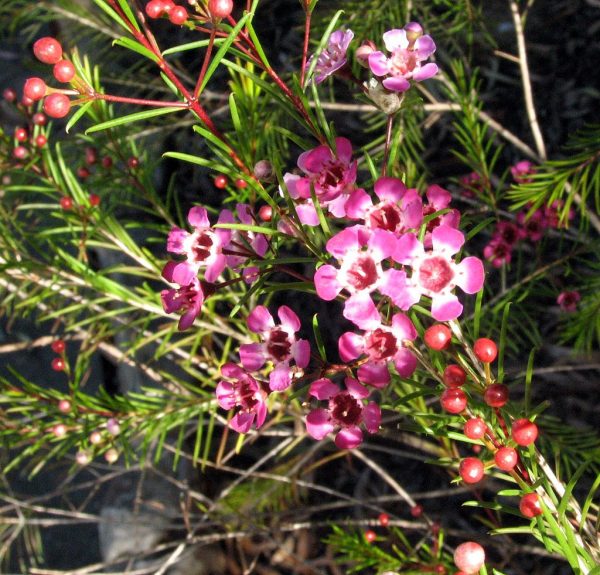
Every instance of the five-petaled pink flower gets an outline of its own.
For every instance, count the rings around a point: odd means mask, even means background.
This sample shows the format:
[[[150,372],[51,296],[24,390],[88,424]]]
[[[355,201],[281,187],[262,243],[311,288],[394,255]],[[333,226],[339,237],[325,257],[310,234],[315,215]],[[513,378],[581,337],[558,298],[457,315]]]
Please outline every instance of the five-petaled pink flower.
[[[374,402],[369,402],[365,407],[363,400],[368,397],[369,391],[356,380],[351,378],[345,378],[346,390],[341,392],[339,387],[328,379],[324,378],[313,382],[310,387],[309,394],[319,400],[328,400],[328,408],[318,408],[311,411],[306,418],[307,433],[319,441],[337,429],[335,440],[336,446],[341,449],[349,449],[357,447],[363,441],[363,433],[359,426],[363,424],[367,431],[372,434],[378,431],[381,419],[381,412],[379,406]]]
[[[352,144],[347,138],[336,138],[336,148],[335,152],[325,145],[321,145],[314,149],[301,154],[297,160],[298,167],[307,175],[303,176],[288,173],[284,175],[284,182],[292,199],[297,200],[296,210],[301,222],[306,225],[315,226],[319,223],[317,213],[312,201],[311,192],[312,188],[322,208],[336,217],[345,217],[345,205],[350,193],[354,190],[357,171],[357,161],[352,162]]]
[[[577,291],[574,290],[570,291],[565,291],[561,292],[557,298],[557,302],[563,312],[574,313],[577,309],[577,305],[581,298],[581,294]]]
[[[180,288],[164,290],[160,293],[163,306],[166,313],[173,313],[180,310],[185,311],[179,320],[178,329],[183,330],[189,328],[200,313],[205,296],[201,283],[193,272],[193,270],[187,270],[180,264],[170,261],[165,266],[163,270],[162,275],[168,282],[179,284]]]
[[[340,29],[335,31],[330,35],[326,48],[319,54],[315,68],[315,82],[318,84],[322,82],[328,77],[345,65],[347,61],[346,54],[349,45],[355,34],[350,30],[345,31]],[[314,56],[312,56],[306,65],[307,71],[310,67]]]
[[[389,58],[381,51],[374,52],[368,56],[369,66],[374,75],[386,78],[381,82],[386,89],[396,92],[404,92],[410,88],[409,80],[420,81],[428,79],[435,75],[438,71],[437,65],[433,63],[421,64],[435,52],[436,48],[435,44],[430,36],[424,35],[421,26],[416,23],[409,23],[402,29],[393,29],[383,34],[383,38],[386,48],[392,54]]]
[[[426,251],[423,245],[413,233],[406,234],[399,239],[393,258],[396,262],[412,267],[411,278],[406,278],[401,290],[401,297],[394,298],[394,303],[404,310],[408,309],[424,295],[432,299],[431,314],[438,321],[448,321],[456,318],[462,313],[463,307],[452,290],[457,286],[470,295],[477,292],[483,287],[484,277],[484,270],[482,261],[475,257],[467,257],[458,264],[451,257],[459,251],[465,240],[464,235],[460,231],[443,224],[432,231],[432,250]]]
[[[374,183],[374,192],[380,202],[374,205],[371,197],[364,189],[358,189],[351,194],[345,206],[346,215],[350,218],[364,220],[366,227],[372,230],[377,229],[387,230],[399,235],[411,229],[419,228],[423,217],[422,200],[416,189],[408,189],[400,179],[391,177],[381,177]]]
[[[213,229],[210,224],[206,208],[195,206],[188,212],[188,222],[195,230],[191,233],[177,227],[173,227],[168,236],[167,243],[167,251],[186,256],[186,261],[175,264],[182,269],[177,272],[182,280],[176,283],[186,284],[190,282],[193,275],[197,275],[199,269],[205,269],[205,280],[213,283],[223,271],[227,263],[226,256],[222,254],[222,248],[229,243],[231,236],[231,230],[225,229]],[[219,218],[219,223],[226,222],[233,223],[233,215],[227,210],[223,210]],[[183,279],[183,274],[188,272],[187,278]]]
[[[391,327],[381,324],[366,332],[362,335],[352,332],[345,332],[340,338],[338,343],[340,356],[344,362],[349,362],[363,355],[368,356],[368,361],[360,366],[357,373],[360,381],[378,388],[386,387],[390,380],[390,374],[388,368],[388,363],[393,362],[399,375],[403,377],[410,377],[416,368],[416,359],[412,352],[403,346],[403,340],[415,340],[417,333],[410,319],[404,313],[397,313],[392,318]]]
[[[252,376],[237,365],[232,363],[222,365],[221,372],[222,376],[232,381],[221,380],[218,384],[216,390],[217,401],[220,407],[229,410],[239,405],[239,409],[229,422],[231,428],[240,433],[247,433],[255,421],[257,429],[264,423],[267,412],[266,399],[267,393]]]
[[[247,322],[250,330],[261,335],[263,342],[259,343],[244,344],[240,346],[240,358],[244,368],[251,371],[259,370],[268,361],[273,362],[274,368],[270,375],[270,390],[281,391],[289,387],[292,377],[292,369],[289,364],[294,361],[297,367],[303,369],[307,366],[310,360],[310,343],[306,340],[296,338],[296,332],[300,329],[301,325],[299,318],[288,306],[281,306],[278,311],[278,316],[281,321],[280,325],[276,325],[272,316],[265,306],[259,305],[249,314]]]
[[[345,303],[343,315],[362,329],[368,329],[380,323],[380,315],[370,295],[373,291],[378,290],[388,296],[394,288],[395,276],[391,274],[397,270],[383,270],[381,262],[394,254],[397,238],[393,233],[378,228],[372,232],[363,226],[353,226],[343,230],[331,238],[327,244],[327,251],[340,261],[340,269],[326,263],[316,271],[314,278],[316,290],[319,297],[327,301],[334,300],[343,289],[351,294]]]

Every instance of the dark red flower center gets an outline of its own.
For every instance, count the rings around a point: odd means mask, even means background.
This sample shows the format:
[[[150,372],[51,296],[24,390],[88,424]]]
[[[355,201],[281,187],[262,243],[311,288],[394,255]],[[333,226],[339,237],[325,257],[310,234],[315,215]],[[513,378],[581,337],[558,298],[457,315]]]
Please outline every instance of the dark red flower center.
[[[192,249],[194,256],[194,260],[198,263],[204,262],[211,254],[211,249],[214,244],[213,238],[211,236],[210,232],[199,232],[194,242]]]
[[[378,228],[394,232],[399,228],[401,221],[401,213],[399,209],[396,205],[390,203],[386,203],[379,206],[371,212],[369,218],[371,227]]]
[[[373,259],[368,254],[357,258],[347,272],[347,280],[350,285],[358,291],[364,290],[368,288],[376,282],[378,278],[378,274],[377,267]]]
[[[426,225],[426,232],[432,232],[435,228],[439,226],[441,222],[440,215],[428,221]],[[436,212],[437,211],[434,206],[430,205],[423,206],[423,216],[424,218]]]
[[[347,392],[340,392],[331,398],[329,402],[329,409],[331,416],[335,423],[344,426],[351,426],[358,425],[362,419],[362,406],[356,398],[355,398]]]
[[[442,257],[436,255],[425,260],[420,266],[418,274],[418,280],[422,287],[434,293],[438,293],[443,290],[454,277],[454,273],[447,261]]]
[[[242,408],[244,410],[249,412],[254,410],[254,409],[258,403],[258,399],[256,398],[256,394],[258,387],[255,381],[249,376],[238,380],[236,389],[237,395],[237,402]]]
[[[326,167],[320,174],[319,182],[322,188],[325,188],[328,192],[332,191],[331,188],[336,189],[343,180],[346,169],[345,165],[338,161],[332,161],[327,163]]]
[[[279,327],[275,327],[271,331],[267,345],[267,350],[272,357],[278,362],[282,362],[289,358],[291,346],[288,335],[284,330]]]
[[[500,232],[500,237],[507,243],[512,245],[517,242],[518,238],[518,231],[517,227],[511,224],[506,224],[508,225],[503,226]]]
[[[372,360],[377,361],[383,361],[392,358],[397,353],[398,349],[396,337],[391,332],[378,328],[371,333],[368,337],[365,345],[366,351]]]

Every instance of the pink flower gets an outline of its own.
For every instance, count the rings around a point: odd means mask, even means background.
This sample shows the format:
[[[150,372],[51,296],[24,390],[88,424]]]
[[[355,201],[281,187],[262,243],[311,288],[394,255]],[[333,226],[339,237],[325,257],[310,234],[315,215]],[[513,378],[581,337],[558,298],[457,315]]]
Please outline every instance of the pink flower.
[[[366,227],[372,230],[380,229],[389,231],[399,235],[411,229],[415,229],[420,226],[423,215],[421,198],[415,189],[408,189],[400,179],[389,177],[381,177],[375,183],[374,188],[375,194],[379,199],[379,203],[373,204],[371,197],[362,189],[355,190],[350,196],[345,206],[346,214],[348,218],[364,220]]]
[[[482,261],[475,257],[467,257],[458,264],[451,257],[459,251],[464,242],[464,236],[460,231],[443,224],[432,231],[432,250],[427,251],[414,234],[406,234],[399,239],[393,259],[412,268],[412,275],[405,280],[405,285],[401,287],[401,297],[396,297],[394,302],[401,309],[406,310],[419,301],[423,294],[432,299],[431,315],[438,321],[447,321],[457,318],[462,312],[463,306],[452,292],[457,285],[465,292],[471,294],[478,292],[483,287],[484,277],[484,270]]]
[[[172,228],[167,238],[167,251],[186,256],[186,261],[177,264],[181,269],[178,273],[181,278],[183,273],[189,271],[188,279],[176,283],[188,284],[192,276],[197,274],[200,269],[205,268],[205,281],[214,282],[226,267],[226,257],[222,253],[223,247],[229,243],[231,236],[231,230],[223,229],[213,229],[210,225],[206,209],[195,205],[188,213],[188,222],[195,230],[191,233],[176,227]],[[218,223],[233,223],[233,215],[227,210],[222,210]]]
[[[367,329],[380,324],[380,315],[370,295],[376,289],[389,296],[393,292],[395,279],[394,272],[403,273],[396,270],[383,270],[381,262],[393,254],[397,240],[391,232],[378,229],[372,232],[361,226],[352,226],[333,236],[327,243],[327,250],[340,261],[340,269],[328,264],[320,267],[316,272],[314,278],[316,290],[319,297],[327,301],[334,300],[343,289],[351,294],[345,303],[343,315],[362,329]]]
[[[350,193],[354,190],[357,170],[357,163],[351,161],[352,153],[352,143],[345,138],[336,138],[336,150],[335,154],[327,145],[322,145],[312,150],[302,153],[297,161],[299,168],[307,175],[303,177],[288,173],[284,175],[284,182],[292,199],[299,201],[296,209],[302,224],[313,226],[318,225],[318,217],[311,198],[311,187],[322,208],[336,217],[345,217],[344,207]]]
[[[379,388],[384,387],[390,382],[390,376],[387,364],[392,361],[401,377],[410,377],[416,368],[416,357],[402,345],[404,340],[415,340],[417,333],[411,321],[405,314],[397,313],[392,318],[391,326],[380,325],[360,335],[353,332],[346,332],[340,338],[338,343],[340,356],[343,362],[349,362],[363,355],[368,356],[368,361],[360,366],[358,370],[358,379],[362,382]]]
[[[459,178],[459,182],[463,189],[463,195],[470,198],[480,194],[483,190],[485,186],[485,183],[481,175],[476,172],[472,172],[468,174]]]
[[[418,82],[433,77],[438,71],[438,66],[433,63],[422,65],[423,61],[428,59],[436,50],[435,44],[429,35],[422,36],[422,28],[417,23],[410,23],[403,29],[393,29],[383,34],[383,38],[386,48],[392,55],[388,58],[381,50],[368,55],[369,67],[375,76],[386,76],[382,83],[386,89],[397,92],[404,92],[410,88],[410,79]]]
[[[237,253],[226,255],[226,265],[233,269],[238,268],[246,262],[248,257],[252,257],[252,252],[261,257],[265,254],[268,248],[268,244],[264,235],[253,231],[235,230],[229,230],[232,232],[228,244],[222,248]],[[236,212],[240,223],[250,226],[257,225],[257,221],[251,210],[249,205],[239,203],[236,207]],[[246,268],[243,273],[246,276],[253,278],[249,283],[256,279],[256,268]],[[222,219],[221,223],[225,223]]]
[[[493,238],[484,248],[483,254],[485,259],[491,262],[494,267],[499,268],[510,263],[512,256],[512,246],[501,239]]]
[[[318,84],[322,82],[328,77],[345,65],[347,61],[346,54],[349,45],[355,34],[350,30],[336,30],[329,36],[327,47],[319,54],[315,68],[316,77],[314,81]],[[305,66],[307,71],[310,67],[314,56],[312,56]]]
[[[268,361],[273,362],[274,368],[270,375],[270,390],[282,391],[291,384],[292,370],[289,363],[293,360],[298,368],[303,369],[307,366],[310,360],[310,345],[308,341],[303,339],[297,339],[295,334],[302,327],[298,317],[288,306],[281,306],[278,311],[278,315],[281,325],[276,325],[272,316],[266,307],[258,306],[249,314],[247,322],[250,330],[261,335],[263,343],[244,344],[240,346],[240,356],[243,367],[248,370],[255,371],[261,368]]]
[[[545,232],[547,226],[547,222],[543,210],[538,209],[529,217],[527,217],[527,211],[522,211],[517,214],[517,221],[522,227],[521,233],[522,237],[526,238],[533,242],[537,242],[541,240]]]
[[[372,434],[378,431],[381,419],[381,412],[379,406],[374,402],[369,402],[365,407],[363,400],[368,397],[369,391],[356,380],[351,378],[345,378],[346,391],[342,391],[329,380],[324,378],[315,381],[310,385],[309,394],[319,400],[328,400],[328,408],[318,408],[311,411],[306,418],[307,433],[315,439],[320,440],[337,429],[339,430],[335,438],[335,445],[341,449],[351,449],[357,447],[363,441],[363,433],[359,426],[363,424],[367,431]]]
[[[165,266],[161,275],[169,282],[180,284],[179,289],[173,289],[163,290],[160,295],[163,306],[166,313],[173,313],[177,311],[183,310],[184,312],[179,321],[178,330],[184,330],[189,328],[200,313],[205,296],[201,283],[193,272],[193,270],[184,270],[185,264],[180,264],[170,261]]]
[[[428,202],[423,208],[423,217],[429,216],[435,213],[449,208],[452,197],[450,193],[440,186],[435,184],[428,187],[426,194]],[[451,209],[449,212],[428,221],[424,241],[425,248],[431,248],[431,233],[435,228],[441,225],[445,225],[456,229],[460,224],[460,212],[456,209]]]
[[[496,241],[500,241],[510,246],[512,246],[522,238],[522,233],[514,222],[504,221],[498,222],[492,239]]]
[[[533,163],[527,160],[523,160],[510,167],[510,171],[516,183],[529,183],[533,181],[529,176],[536,173],[536,169]]]
[[[557,303],[560,307],[561,311],[571,313],[577,311],[577,305],[581,298],[580,292],[576,291],[565,291],[561,292],[557,298]]]
[[[234,381],[220,381],[217,386],[216,393],[218,403],[221,408],[229,410],[237,406],[240,408],[229,422],[229,426],[236,431],[243,434],[248,432],[255,421],[257,429],[264,423],[267,412],[266,400],[267,394],[253,377],[234,363],[227,363],[221,367],[221,376]]]

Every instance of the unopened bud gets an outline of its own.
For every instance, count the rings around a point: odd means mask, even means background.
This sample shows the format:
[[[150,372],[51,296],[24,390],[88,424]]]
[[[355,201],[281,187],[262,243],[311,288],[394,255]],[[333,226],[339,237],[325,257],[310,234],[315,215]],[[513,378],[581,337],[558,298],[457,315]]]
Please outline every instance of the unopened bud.
[[[112,448],[110,449],[109,449],[105,452],[104,457],[107,462],[111,464],[117,461],[119,456],[118,452],[116,449]]]
[[[102,436],[101,435],[98,431],[95,431],[90,434],[89,439],[90,443],[94,445],[95,445],[99,444],[102,440]]]
[[[64,400],[60,400],[58,404],[58,408],[62,413],[66,413],[70,411],[72,406],[71,407],[71,403],[69,400],[63,399]]]
[[[418,38],[420,38],[423,34],[423,29],[419,23],[415,22],[410,22],[404,26],[409,44],[411,48]]]
[[[83,450],[81,450],[76,454],[75,458],[77,463],[82,466],[87,465],[90,461],[90,456],[88,452]]]
[[[369,67],[368,59],[371,54],[378,50],[376,46],[371,40],[365,40],[361,45],[356,51],[355,54],[356,59],[360,65],[368,69]]]
[[[259,181],[270,182],[274,181],[274,172],[273,165],[267,160],[261,160],[255,164],[253,172],[255,176]]]
[[[67,432],[67,427],[63,424],[56,424],[52,430],[52,434],[53,433],[55,437],[60,438],[65,436]]]
[[[110,435],[115,436],[119,434],[120,432],[120,428],[119,424],[117,420],[113,418],[111,418],[107,420],[106,427],[107,430]]]

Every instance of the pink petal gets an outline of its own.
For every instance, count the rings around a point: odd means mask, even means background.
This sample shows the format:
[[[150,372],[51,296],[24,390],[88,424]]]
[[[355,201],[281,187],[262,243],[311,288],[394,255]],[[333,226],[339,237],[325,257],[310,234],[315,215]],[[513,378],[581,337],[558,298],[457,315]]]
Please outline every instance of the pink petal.
[[[368,245],[375,262],[378,263],[392,256],[396,249],[397,239],[395,235],[391,232],[386,230],[376,229],[373,233],[369,240]]]
[[[426,194],[428,201],[433,207],[437,211],[441,210],[447,207],[451,201],[452,198],[451,194],[440,186],[434,184],[427,188]]]
[[[407,378],[411,376],[415,370],[417,365],[417,361],[415,355],[407,349],[402,348],[395,354],[394,359],[394,364],[398,373],[402,377]]]
[[[178,330],[183,331],[187,329],[192,326],[196,318],[199,314],[200,310],[200,306],[195,306],[184,313],[180,318],[178,324]]]
[[[166,248],[168,252],[179,254],[185,253],[184,242],[191,235],[186,231],[177,227],[173,227],[169,233],[167,239],[167,244]]]
[[[414,49],[417,53],[419,60],[425,60],[435,52],[436,46],[432,38],[428,35],[424,35],[417,39],[414,46]]]
[[[426,80],[434,76],[438,73],[438,66],[433,63],[429,63],[414,72],[412,77],[416,81],[421,81]]]
[[[205,277],[206,281],[213,283],[221,274],[225,268],[227,263],[227,259],[225,255],[221,254],[217,254],[212,263],[207,267],[205,273]]]
[[[348,362],[357,358],[364,352],[364,337],[353,332],[346,332],[338,339],[338,346],[340,357],[344,362]]]
[[[442,225],[435,228],[432,233],[432,243],[434,251],[443,253],[447,255],[452,255],[458,252],[464,243],[465,239],[464,234],[457,229]]]
[[[264,350],[264,344],[258,343],[253,343],[249,344],[244,344],[240,345],[239,352],[241,363],[244,368],[249,371],[255,371],[260,369],[265,364],[267,357]]]
[[[305,172],[309,174],[317,174],[321,172],[325,164],[334,158],[333,154],[329,147],[324,145],[321,145],[308,152],[302,153],[297,162],[299,167]]]
[[[296,313],[290,308],[288,306],[282,305],[277,312],[282,326],[296,333],[301,327],[301,323]]]
[[[454,294],[448,294],[444,295],[438,294],[432,300],[431,312],[434,319],[438,321],[448,321],[459,317],[463,309],[462,305]]]
[[[322,400],[327,400],[338,393],[340,391],[337,385],[333,384],[329,379],[325,378],[320,379],[316,380],[310,385],[309,391],[309,395],[317,399]]]
[[[255,418],[255,413],[247,413],[239,412],[229,421],[229,426],[234,430],[241,434],[247,433],[250,429]]]
[[[314,280],[317,293],[320,298],[326,301],[330,301],[336,298],[342,289],[342,286],[337,279],[338,270],[330,265],[323,265],[315,272]]]
[[[306,426],[308,434],[316,440],[320,440],[322,439],[334,430],[334,425],[330,422],[329,413],[324,409],[320,408],[312,411],[306,416]]]
[[[389,70],[388,59],[383,52],[377,51],[370,54],[368,58],[369,67],[373,74],[377,76],[383,76],[387,74]]]
[[[256,429],[262,426],[265,420],[267,413],[267,407],[264,402],[260,402],[255,408],[256,414]]]
[[[358,427],[354,426],[344,429],[340,430],[335,439],[335,445],[340,449],[350,449],[354,448],[358,446],[362,443],[363,437],[363,433]]]
[[[225,381],[220,381],[216,388],[216,395],[219,406],[223,409],[228,410],[233,408],[236,404],[235,394],[233,385],[229,382]]]
[[[380,389],[388,385],[391,380],[389,370],[386,363],[367,362],[359,367],[357,374],[360,381],[364,383]]]
[[[361,385],[359,381],[353,378],[348,377],[344,379],[347,390],[350,394],[352,396],[357,399],[363,399],[367,397],[370,393],[368,389]]]
[[[264,333],[270,331],[275,325],[272,315],[265,306],[259,305],[250,313],[247,319],[247,324],[250,330],[256,333]]]
[[[381,324],[381,316],[369,294],[364,292],[360,292],[351,296],[345,303],[343,316],[357,325],[360,329],[369,330],[373,329]]]
[[[403,223],[405,228],[414,229],[419,228],[423,219],[423,209],[422,200],[416,191],[411,189],[407,193],[402,200],[403,214]]]
[[[248,225],[252,225],[254,222],[250,206],[248,204],[238,203],[236,206],[236,212],[239,219],[241,223]]]
[[[479,292],[483,286],[485,276],[484,267],[482,261],[478,258],[471,256],[461,261],[456,267],[456,283],[465,293],[472,294]]]
[[[312,202],[297,205],[296,210],[299,219],[302,224],[312,227],[315,227],[319,225],[319,218],[316,210]]]
[[[326,245],[326,250],[338,259],[343,259],[349,250],[353,250],[361,246],[361,241],[362,237],[360,233],[362,228],[361,226],[356,225],[346,228],[329,239]]]
[[[291,352],[294,359],[298,367],[303,369],[307,367],[310,361],[310,343],[304,339],[299,339],[296,343],[292,345]]]
[[[351,160],[352,156],[352,144],[347,138],[339,137],[336,140],[336,148],[337,158],[343,162],[349,164]]]
[[[379,292],[391,298],[395,305],[404,310],[408,309],[413,305],[418,302],[421,296],[421,292],[411,287],[407,281],[406,274],[403,270],[392,269],[383,272],[383,280],[379,287]]]
[[[396,203],[402,198],[407,191],[407,188],[401,179],[390,177],[381,177],[374,183],[374,191],[378,198],[382,200],[388,200]]]
[[[342,218],[346,216],[346,212],[345,208],[348,198],[347,194],[343,193],[336,198],[332,200],[323,203],[327,211],[332,215],[337,218]]]
[[[383,80],[382,83],[385,88],[391,91],[400,92],[405,92],[410,88],[410,84],[408,80],[401,76],[395,77],[390,77]]]
[[[345,205],[346,215],[352,219],[364,219],[366,210],[373,205],[371,198],[364,189],[356,189],[350,196]]]
[[[366,428],[369,433],[378,433],[381,421],[381,410],[378,404],[374,402],[370,402],[363,410],[363,420]]]
[[[245,373],[237,364],[231,363],[225,363],[221,368],[221,375],[228,378],[235,379],[239,379],[247,375]]]
[[[409,43],[407,37],[405,29],[393,29],[388,31],[383,34],[383,40],[386,48],[389,52],[393,52],[399,49],[404,49],[408,48]]]
[[[396,243],[396,248],[394,253],[392,256],[395,261],[402,264],[410,265],[415,257],[423,255],[425,249],[414,233],[408,233],[401,236]]]
[[[210,222],[208,218],[207,210],[204,207],[196,206],[191,208],[188,214],[188,221],[190,225],[196,228],[206,228],[210,227]]]
[[[196,270],[190,265],[186,262],[179,262],[172,267],[171,274],[172,281],[182,286],[186,286],[190,284],[196,277]]]
[[[394,336],[401,341],[406,339],[411,340],[415,339],[417,335],[416,329],[410,319],[404,313],[396,313],[392,318],[392,331]]]
[[[288,193],[292,199],[299,199],[299,194],[297,190],[297,182],[302,178],[298,175],[289,173],[285,173],[283,177],[284,183]],[[281,189],[280,192],[283,196]]]
[[[277,364],[275,368],[269,375],[269,386],[272,391],[282,391],[286,389],[290,386],[291,382],[291,371],[289,366],[286,361],[282,363]]]

